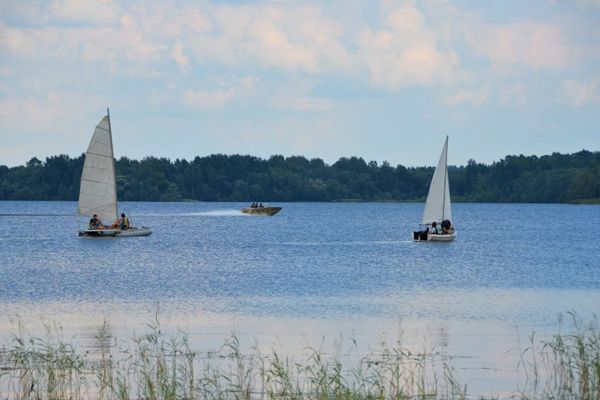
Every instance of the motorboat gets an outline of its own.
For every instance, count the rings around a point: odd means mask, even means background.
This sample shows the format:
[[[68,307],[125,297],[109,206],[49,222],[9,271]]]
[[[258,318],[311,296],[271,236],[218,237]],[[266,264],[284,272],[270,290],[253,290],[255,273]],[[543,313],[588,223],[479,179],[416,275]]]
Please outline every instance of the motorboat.
[[[243,208],[241,211],[242,213],[251,215],[268,216],[272,216],[278,213],[282,208],[283,207],[263,206],[256,206],[258,207],[253,207]]]

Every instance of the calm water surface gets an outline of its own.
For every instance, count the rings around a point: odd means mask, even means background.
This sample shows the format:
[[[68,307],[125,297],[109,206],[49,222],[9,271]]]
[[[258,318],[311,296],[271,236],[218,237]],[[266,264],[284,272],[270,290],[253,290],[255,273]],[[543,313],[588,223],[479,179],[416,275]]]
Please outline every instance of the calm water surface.
[[[514,389],[515,358],[506,352],[519,347],[520,332],[556,332],[558,315],[572,310],[587,319],[600,310],[600,244],[589,228],[600,221],[600,206],[456,204],[452,207],[459,238],[453,243],[413,243],[409,236],[422,215],[422,204],[382,204],[280,203],[284,210],[272,218],[245,216],[238,211],[243,203],[122,203],[122,209],[131,214],[134,224],[154,227],[154,235],[144,238],[99,239],[79,238],[76,231],[86,225],[86,218],[74,216],[75,202],[0,202],[0,328],[2,344],[18,318],[33,327],[41,321],[56,320],[73,332],[91,329],[107,317],[118,335],[129,336],[158,312],[164,325],[189,331],[200,347],[218,346],[233,330],[243,337],[296,352],[323,339],[355,338],[369,346],[401,336],[406,343],[416,346],[445,346],[449,353],[467,357],[458,363],[459,377],[481,393]]]

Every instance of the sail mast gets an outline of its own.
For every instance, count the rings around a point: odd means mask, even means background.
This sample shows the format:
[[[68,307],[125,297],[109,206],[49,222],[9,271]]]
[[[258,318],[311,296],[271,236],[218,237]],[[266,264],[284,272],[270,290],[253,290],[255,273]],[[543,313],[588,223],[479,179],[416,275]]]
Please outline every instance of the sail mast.
[[[444,178],[443,198],[442,209],[442,221],[444,221],[445,217],[445,213],[444,215],[445,210],[446,194],[447,172],[448,174],[447,167],[447,151],[448,141],[448,137],[447,135],[445,146],[444,145],[445,153],[445,166],[444,173],[445,171]]]
[[[112,137],[112,133],[109,108],[107,106],[107,113],[109,133],[110,145],[112,160],[112,165],[114,182],[115,204],[115,214],[118,218],[118,202],[116,178],[116,171],[115,164],[114,149]]]
[[[435,221],[440,221],[440,219],[450,215],[450,210],[447,214],[445,211],[446,201],[449,205],[450,199],[446,200],[446,195],[445,191],[449,188],[446,182],[447,150],[447,139],[442,150],[430,184],[422,220],[422,224],[429,224]],[[440,206],[442,206],[442,210],[440,210]]]
[[[80,183],[80,190],[78,206],[79,214],[91,216],[96,213],[101,219],[108,220],[112,220],[116,219],[116,192],[114,156],[112,145],[111,129],[109,122],[109,116],[105,115],[97,125],[95,129],[86,152]]]

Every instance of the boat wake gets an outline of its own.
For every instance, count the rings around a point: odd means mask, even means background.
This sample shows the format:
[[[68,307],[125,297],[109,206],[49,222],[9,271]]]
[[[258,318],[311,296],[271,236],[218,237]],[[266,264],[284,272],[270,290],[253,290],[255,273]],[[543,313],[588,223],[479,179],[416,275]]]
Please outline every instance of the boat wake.
[[[141,213],[133,215],[135,217],[157,217],[161,218],[166,217],[187,217],[208,216],[210,217],[233,216],[237,217],[242,216],[247,216],[239,210],[232,209],[230,210],[217,210],[202,212],[175,213]]]
[[[182,214],[184,216],[207,216],[214,217],[233,216],[237,217],[242,216],[249,216],[245,214],[244,214],[239,210],[231,209],[227,209],[229,210],[217,210],[202,212],[196,212],[192,213]]]
[[[1,213],[0,217],[64,217],[72,217],[77,215],[75,214],[55,214],[43,213],[39,214],[35,213]]]

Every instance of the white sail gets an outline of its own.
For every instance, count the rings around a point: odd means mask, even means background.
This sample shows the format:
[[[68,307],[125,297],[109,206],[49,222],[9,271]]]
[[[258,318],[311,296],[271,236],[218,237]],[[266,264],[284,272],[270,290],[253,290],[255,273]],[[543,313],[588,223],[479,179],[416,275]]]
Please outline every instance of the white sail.
[[[90,143],[85,155],[85,160],[81,178],[78,208],[80,214],[90,216],[96,214],[106,223],[116,220],[117,216],[117,200],[114,159],[109,115],[106,115],[96,127]]]
[[[447,159],[448,139],[447,137],[437,166],[434,173],[427,198],[424,212],[422,220],[422,224],[429,224],[447,219],[452,221],[450,196],[447,169]]]

